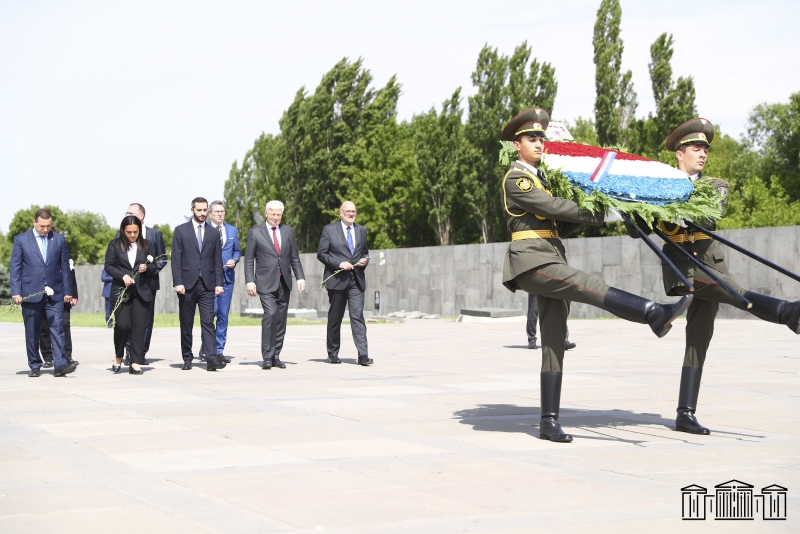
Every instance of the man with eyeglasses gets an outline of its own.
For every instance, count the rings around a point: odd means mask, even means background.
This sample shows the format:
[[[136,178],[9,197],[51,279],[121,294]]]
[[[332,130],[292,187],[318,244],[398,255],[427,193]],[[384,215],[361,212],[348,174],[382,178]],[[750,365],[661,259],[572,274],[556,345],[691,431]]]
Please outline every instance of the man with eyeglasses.
[[[211,227],[218,232],[222,249],[223,287],[223,294],[215,297],[214,312],[216,319],[216,341],[215,354],[230,364],[231,359],[223,354],[227,338],[228,317],[231,305],[235,280],[235,268],[242,256],[238,241],[239,237],[236,227],[225,223],[226,210],[223,202],[215,199],[210,206]],[[206,359],[206,347],[202,344],[199,355],[201,361]]]
[[[143,365],[150,365],[145,356],[149,350],[154,320],[155,302],[155,293],[160,289],[159,272],[167,265],[166,249],[162,234],[159,230],[145,226],[145,219],[146,211],[143,205],[139,203],[133,203],[129,205],[125,215],[138,217],[142,224],[142,237],[148,241],[153,243],[156,250],[157,256],[154,262],[156,266],[156,271],[149,277],[149,284],[154,296],[153,300],[150,303],[145,330],[145,339],[143,353]],[[123,364],[129,367],[130,363],[130,336],[126,342],[125,358]],[[119,231],[115,237],[119,238]]]
[[[338,354],[340,347],[341,324],[346,306],[349,306],[349,312],[352,335],[358,352],[358,364],[364,366],[372,364],[374,359],[369,358],[365,324],[363,312],[366,287],[364,271],[369,261],[369,252],[367,246],[367,231],[365,227],[354,223],[357,213],[354,202],[346,201],[340,207],[340,221],[324,226],[317,253],[318,260],[325,265],[323,277],[329,298],[330,306],[328,314],[327,341],[328,362],[332,364],[341,364]]]

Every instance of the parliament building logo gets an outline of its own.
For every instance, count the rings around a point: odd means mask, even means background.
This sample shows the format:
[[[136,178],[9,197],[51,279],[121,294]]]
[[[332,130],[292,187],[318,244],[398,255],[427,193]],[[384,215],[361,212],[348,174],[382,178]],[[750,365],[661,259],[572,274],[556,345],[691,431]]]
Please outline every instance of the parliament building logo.
[[[754,520],[758,518],[765,520],[787,520],[787,488],[774,484],[761,489],[761,494],[754,494],[754,486],[734,479],[715,486],[715,493],[710,495],[706,488],[694,484],[682,488],[682,520],[704,520],[708,517],[712,517],[716,520]]]

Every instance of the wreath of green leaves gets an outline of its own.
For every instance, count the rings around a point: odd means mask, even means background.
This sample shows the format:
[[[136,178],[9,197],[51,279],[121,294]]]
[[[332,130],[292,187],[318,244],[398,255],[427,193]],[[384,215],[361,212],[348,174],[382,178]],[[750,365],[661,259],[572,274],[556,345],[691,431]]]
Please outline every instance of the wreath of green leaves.
[[[599,191],[587,193],[570,182],[567,176],[558,169],[550,169],[543,162],[539,168],[544,174],[553,195],[575,202],[580,208],[594,213],[605,212],[614,209],[621,211],[631,216],[636,214],[649,223],[659,220],[668,221],[687,219],[697,222],[716,220],[722,216],[722,199],[718,190],[706,181],[694,181],[694,190],[687,201],[670,203],[665,205],[655,205],[642,202],[628,202],[612,198]],[[507,166],[516,158],[517,154],[512,142],[501,141],[502,146],[499,159],[501,164]]]

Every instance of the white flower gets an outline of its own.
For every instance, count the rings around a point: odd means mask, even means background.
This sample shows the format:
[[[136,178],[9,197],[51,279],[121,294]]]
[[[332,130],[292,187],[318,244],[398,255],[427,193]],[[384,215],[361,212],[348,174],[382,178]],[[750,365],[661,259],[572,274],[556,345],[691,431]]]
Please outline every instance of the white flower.
[[[45,290],[46,295],[51,296],[54,294],[54,290],[48,286],[45,286]]]
[[[152,255],[148,255],[147,257],[147,261],[148,263],[152,262],[154,258],[153,257]]]
[[[379,266],[385,265],[386,261],[385,259],[380,259],[379,262]]]
[[[384,252],[382,251],[380,251],[379,254],[379,259],[383,260],[385,256]]]
[[[69,259],[69,266],[70,270],[74,270],[74,261],[71,259]]]

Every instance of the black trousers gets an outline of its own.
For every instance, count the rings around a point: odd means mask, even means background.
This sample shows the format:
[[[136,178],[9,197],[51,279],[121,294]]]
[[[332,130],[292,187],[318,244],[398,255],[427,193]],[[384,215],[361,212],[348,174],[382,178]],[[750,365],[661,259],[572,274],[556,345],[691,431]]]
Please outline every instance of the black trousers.
[[[41,321],[39,332],[39,346],[43,360],[53,362],[52,341],[50,335],[50,330],[47,321]],[[72,360],[72,343],[70,325],[70,318],[71,304],[65,303],[64,308],[62,322],[62,326],[64,334],[64,357],[68,360]]]
[[[273,361],[279,358],[283,345],[286,329],[290,293],[282,277],[275,292],[267,293],[258,293],[264,314],[262,318],[262,329],[261,348],[263,361]]]
[[[150,302],[144,334],[144,341],[143,356],[145,356],[149,350],[154,320],[155,300],[155,293],[154,296],[154,300]],[[130,336],[126,342],[126,355],[130,356],[131,347],[130,342]]]
[[[202,343],[207,347],[215,347],[214,308],[215,295],[213,289],[206,289],[201,278],[193,287],[186,289],[185,294],[178,294],[179,304],[179,315],[181,335],[181,351],[184,360],[190,360],[194,357],[192,352],[194,319],[196,310],[199,309],[202,334]]]
[[[116,358],[123,358],[127,340],[131,338],[131,348],[130,358],[132,363],[143,364],[144,329],[147,319],[147,315],[150,303],[143,300],[138,294],[134,294],[125,302],[120,305],[115,313],[114,340]]]
[[[345,290],[328,290],[330,307],[328,312],[327,335],[327,351],[329,356],[338,356],[340,348],[341,323],[344,315],[345,307],[349,305],[350,324],[354,342],[357,348],[358,356],[364,358],[368,357],[368,348],[366,334],[366,327],[363,313],[365,293],[357,284],[355,277],[351,274],[349,285]]]

